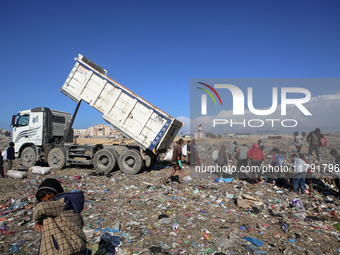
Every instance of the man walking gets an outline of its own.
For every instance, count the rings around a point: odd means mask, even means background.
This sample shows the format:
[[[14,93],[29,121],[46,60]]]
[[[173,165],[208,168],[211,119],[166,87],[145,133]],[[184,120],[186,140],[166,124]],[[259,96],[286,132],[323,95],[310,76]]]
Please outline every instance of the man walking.
[[[319,152],[319,146],[322,145],[321,139],[323,136],[321,133],[321,132],[320,128],[316,128],[315,131],[310,132],[307,137],[307,141],[309,144],[309,155],[311,155],[314,150],[315,152],[317,157],[317,161],[320,161]]]
[[[181,159],[182,157],[182,151],[183,139],[179,139],[179,140],[175,146],[174,145],[172,160],[172,166],[171,171],[167,177],[163,179],[163,183],[166,184],[167,180],[171,178],[176,172],[177,170],[179,177],[179,182],[182,183],[183,181],[183,175]]]

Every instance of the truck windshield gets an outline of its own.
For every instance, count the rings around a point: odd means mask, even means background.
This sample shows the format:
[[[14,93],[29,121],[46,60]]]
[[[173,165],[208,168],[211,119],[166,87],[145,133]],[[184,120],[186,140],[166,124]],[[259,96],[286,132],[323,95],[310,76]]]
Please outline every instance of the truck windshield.
[[[19,117],[17,121],[17,125],[15,126],[19,127],[26,126],[29,124],[29,115],[23,115]]]

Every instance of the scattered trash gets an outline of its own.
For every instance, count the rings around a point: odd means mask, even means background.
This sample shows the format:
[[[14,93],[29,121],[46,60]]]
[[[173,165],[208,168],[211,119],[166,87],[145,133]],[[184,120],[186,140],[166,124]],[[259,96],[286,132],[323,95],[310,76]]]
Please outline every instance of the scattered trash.
[[[262,247],[264,244],[262,243],[264,242],[258,239],[256,239],[252,237],[242,237],[242,239],[244,239],[248,241],[254,245],[258,247]]]
[[[8,169],[7,174],[8,176],[13,178],[18,179],[26,178],[28,175],[28,173],[23,171],[9,170]]]
[[[29,171],[33,173],[38,174],[44,175],[50,173],[51,169],[51,167],[44,167],[38,166],[34,166],[30,168]]]
[[[301,200],[298,198],[296,198],[292,200],[292,205],[298,207],[303,207]]]
[[[33,169],[18,172],[27,174],[25,179],[9,177],[0,183],[0,254],[38,254],[41,234],[34,230],[34,223],[31,218],[37,202],[34,195],[38,186],[47,176],[60,180],[65,191],[83,190],[85,194],[85,206],[82,214],[84,222],[84,232],[88,243],[87,247],[92,250],[92,254],[169,254],[213,254],[218,255],[231,254],[304,254],[313,247],[313,254],[337,254],[340,240],[340,201],[335,195],[336,186],[323,179],[318,179],[311,185],[314,191],[307,195],[295,195],[290,188],[272,184],[264,178],[254,185],[246,179],[233,178],[229,174],[218,175],[207,173],[199,173],[184,167],[184,183],[178,185],[176,176],[173,183],[164,186],[158,181],[168,175],[169,163],[159,160],[156,165],[156,170],[146,171],[135,176],[123,175],[119,172],[104,174],[97,173],[88,169],[72,168],[51,171],[45,176],[41,173],[33,173]],[[207,164],[216,145],[202,142],[205,146],[198,144],[197,150],[200,154],[202,165]],[[263,153],[271,156],[268,145]],[[237,164],[235,160],[228,163],[232,165]],[[19,165],[12,169],[20,169]]]

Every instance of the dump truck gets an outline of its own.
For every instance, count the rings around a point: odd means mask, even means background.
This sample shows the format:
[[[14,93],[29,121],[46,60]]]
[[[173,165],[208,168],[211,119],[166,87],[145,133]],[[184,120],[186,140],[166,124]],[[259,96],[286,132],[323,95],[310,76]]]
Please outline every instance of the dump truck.
[[[37,107],[33,109],[22,111],[12,117],[11,126],[13,130],[13,141],[15,145],[15,155],[21,159],[22,164],[26,169],[38,163],[47,162],[49,166],[55,169],[61,169],[70,165],[92,164],[99,173],[107,173],[119,169],[126,174],[135,174],[146,168],[152,167],[160,153],[166,152],[171,146],[178,132],[184,124],[147,101],[130,90],[106,75],[107,71],[83,56],[79,54],[75,64],[60,91],[70,98],[77,104],[73,114],[55,110],[45,107]],[[80,145],[73,142],[73,124],[82,100],[102,114],[103,119],[110,124],[123,135],[134,140],[134,144],[124,145],[113,144],[109,145],[97,144],[93,146],[89,145]]]

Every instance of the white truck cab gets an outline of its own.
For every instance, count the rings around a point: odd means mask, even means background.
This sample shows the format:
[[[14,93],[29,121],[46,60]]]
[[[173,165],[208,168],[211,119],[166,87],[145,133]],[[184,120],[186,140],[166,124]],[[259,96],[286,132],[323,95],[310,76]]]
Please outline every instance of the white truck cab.
[[[29,167],[35,164],[39,156],[45,155],[38,150],[42,150],[45,144],[56,144],[60,142],[71,120],[71,114],[69,113],[54,110],[44,107],[39,107],[33,109],[21,111],[16,115],[12,116],[13,139],[12,140],[15,144],[15,155],[22,158],[22,163],[25,167]],[[71,142],[74,138],[69,138]],[[72,136],[73,132],[71,132]]]

